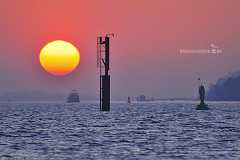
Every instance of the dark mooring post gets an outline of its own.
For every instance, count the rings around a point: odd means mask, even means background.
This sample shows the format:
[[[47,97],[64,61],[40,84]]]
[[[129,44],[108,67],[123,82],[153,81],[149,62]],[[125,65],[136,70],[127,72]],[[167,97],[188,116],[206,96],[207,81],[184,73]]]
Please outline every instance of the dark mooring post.
[[[199,110],[207,110],[208,109],[207,105],[208,106],[205,102],[205,88],[203,84],[201,83],[201,79],[199,78],[198,80],[200,81],[199,92],[200,104],[198,105],[196,109]]]
[[[103,111],[110,111],[110,77],[109,73],[110,57],[109,52],[110,54],[110,34],[103,37],[98,37],[97,43],[98,45],[97,50],[98,58],[97,62],[100,69],[100,110]],[[104,68],[104,74],[102,74],[102,68]],[[111,34],[112,36],[114,35],[112,34]]]

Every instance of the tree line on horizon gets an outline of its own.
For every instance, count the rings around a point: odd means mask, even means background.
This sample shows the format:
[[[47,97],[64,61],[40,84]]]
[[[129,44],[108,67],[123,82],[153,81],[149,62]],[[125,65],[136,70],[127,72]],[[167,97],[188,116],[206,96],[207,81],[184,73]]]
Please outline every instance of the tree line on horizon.
[[[209,89],[207,97],[208,100],[221,101],[240,101],[240,71],[232,73],[231,73],[219,79],[218,80],[217,82],[209,87]]]

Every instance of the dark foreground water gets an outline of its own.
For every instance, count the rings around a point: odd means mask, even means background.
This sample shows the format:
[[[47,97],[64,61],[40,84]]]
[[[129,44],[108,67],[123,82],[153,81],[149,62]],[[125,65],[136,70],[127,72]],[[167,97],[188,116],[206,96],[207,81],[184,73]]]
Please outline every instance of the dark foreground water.
[[[142,159],[153,160],[161,159],[165,160],[170,159],[187,159],[191,160],[198,159],[240,159],[240,103],[214,103],[210,104],[211,110],[205,111],[196,111],[194,103],[180,102],[161,102],[157,103],[148,103],[136,104],[131,107],[123,103],[112,104],[112,111],[109,113],[100,113],[98,110],[98,105],[87,103],[78,105],[74,105],[47,103],[21,103],[0,104],[0,160],[28,160],[32,160],[36,159],[41,160],[71,160],[96,159],[100,160],[129,159],[133,160]]]

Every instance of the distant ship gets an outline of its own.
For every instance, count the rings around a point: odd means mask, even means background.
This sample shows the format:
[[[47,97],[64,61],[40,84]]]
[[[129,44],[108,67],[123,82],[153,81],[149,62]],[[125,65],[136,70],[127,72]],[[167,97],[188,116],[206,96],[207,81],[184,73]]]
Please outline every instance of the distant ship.
[[[131,99],[128,95],[127,103],[130,105],[131,105]]]
[[[79,103],[80,101],[79,95],[77,91],[76,90],[72,90],[72,91],[67,98],[67,103]]]
[[[136,101],[141,102],[146,102],[158,100],[152,97],[148,97],[144,95],[139,95],[141,96],[136,97]]]
[[[139,95],[141,96],[137,97],[137,101],[142,101],[140,102],[147,101],[146,96],[144,95]]]

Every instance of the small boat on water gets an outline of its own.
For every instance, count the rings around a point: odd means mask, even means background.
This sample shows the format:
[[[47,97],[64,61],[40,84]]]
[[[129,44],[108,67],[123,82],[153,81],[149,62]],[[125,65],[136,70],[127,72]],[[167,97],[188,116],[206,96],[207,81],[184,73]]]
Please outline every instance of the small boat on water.
[[[79,103],[80,102],[80,98],[78,92],[76,90],[72,90],[72,91],[67,98],[67,103]]]

